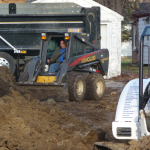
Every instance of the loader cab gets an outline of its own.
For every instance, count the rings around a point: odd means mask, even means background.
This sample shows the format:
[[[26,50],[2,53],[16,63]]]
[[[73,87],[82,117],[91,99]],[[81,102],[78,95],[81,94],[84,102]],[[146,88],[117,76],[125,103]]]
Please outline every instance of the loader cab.
[[[46,33],[42,33],[42,39],[40,54],[40,58],[42,63],[42,67],[41,71],[42,69],[41,73],[49,72],[48,71],[48,69],[46,69],[47,68],[50,66],[46,67],[46,68],[44,67],[47,66],[47,59],[50,59],[53,54],[57,48],[58,47],[60,47],[60,41],[64,40],[66,45],[67,51],[68,49],[70,40],[69,39],[69,35],[68,33],[56,32],[50,32]],[[66,53],[66,56],[68,56],[68,51],[64,52]]]
[[[66,49],[65,55],[65,59],[66,59],[79,56],[84,54],[94,52],[95,50],[92,46],[88,45],[87,46],[84,42],[85,40],[89,41],[89,34],[84,33],[64,32],[50,32],[46,33],[42,33],[42,45],[40,53],[40,56],[42,64],[42,70],[41,74],[45,73],[43,72],[48,72],[48,70],[49,66],[47,66],[46,61],[48,58],[50,59],[52,55],[55,51],[57,47],[60,47],[60,41],[63,40],[65,41],[67,50]]]
[[[42,34],[46,36],[44,38],[42,35],[42,45],[43,45],[42,49],[41,53],[42,52],[44,51],[44,47],[45,43],[47,44],[48,41],[48,45],[46,45],[47,48],[47,53],[46,57],[49,58],[51,58],[52,54],[53,54],[57,47],[60,47],[60,41],[63,40],[65,41],[67,48],[69,45],[69,37],[66,41],[65,38],[65,33],[57,32],[52,32],[48,33],[46,33]],[[43,55],[45,55],[44,53]]]

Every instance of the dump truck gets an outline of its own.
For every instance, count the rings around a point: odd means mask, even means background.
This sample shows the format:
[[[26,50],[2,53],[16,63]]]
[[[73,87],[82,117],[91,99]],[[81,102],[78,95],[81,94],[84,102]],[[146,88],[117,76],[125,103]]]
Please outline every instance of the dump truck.
[[[21,66],[24,66],[24,60],[40,54],[41,33],[48,32],[67,32],[70,30],[78,29],[85,33],[90,34],[89,42],[96,46],[100,47],[100,7],[84,8],[76,4],[72,3],[51,3],[53,4],[47,3],[48,4],[42,3],[16,3],[18,4],[13,3],[7,4],[9,3],[2,3],[0,6],[0,62],[0,66],[4,65],[8,67],[11,73],[14,74],[19,75]]]
[[[140,38],[140,42],[139,61],[139,78],[135,79],[132,80],[127,83],[122,92],[119,99],[116,112],[115,121],[112,122],[112,131],[113,135],[116,139],[125,140],[138,140],[142,137],[146,136],[150,136],[150,88],[149,67],[149,63],[148,65],[148,77],[144,79],[143,72],[143,65],[144,47],[148,47],[148,59],[150,56],[150,46],[144,44],[144,40],[145,38],[150,36],[150,25],[146,25],[144,28]],[[111,150],[121,150],[119,149],[125,150],[129,147],[127,145],[126,149],[121,143],[116,143],[98,142],[94,144],[94,150],[108,149]],[[149,58],[148,61],[149,62]]]
[[[90,42],[90,34],[83,33],[77,29],[76,31],[70,30],[70,32],[46,32],[41,34],[41,44],[40,55],[34,57],[26,63],[25,68],[23,72],[20,76],[18,82],[19,86],[22,86],[30,91],[34,97],[40,100],[46,100],[53,97],[56,101],[65,101],[67,98],[71,101],[81,101],[85,98],[91,100],[97,100],[97,101],[102,99],[105,91],[105,82],[103,76],[108,74],[109,53],[108,49],[101,49]],[[52,52],[54,51],[62,40],[66,42],[65,58],[61,64],[60,69],[55,72],[49,72],[49,67],[47,63],[47,58],[50,58],[52,56]],[[57,59],[59,59],[59,55]]]

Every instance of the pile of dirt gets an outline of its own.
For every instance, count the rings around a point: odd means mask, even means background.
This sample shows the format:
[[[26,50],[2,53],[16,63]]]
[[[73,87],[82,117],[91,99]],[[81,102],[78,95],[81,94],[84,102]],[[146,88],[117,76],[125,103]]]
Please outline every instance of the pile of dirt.
[[[100,142],[99,144],[112,149],[113,150],[150,150],[150,136],[144,136],[146,137],[141,137],[141,139],[139,140],[132,140],[128,142],[128,144],[123,143],[119,143],[105,142]],[[93,149],[96,150],[98,149]]]
[[[10,73],[6,67],[0,67],[0,89],[1,93],[0,98],[0,149],[4,148],[12,150],[22,150],[26,149],[31,150],[39,150],[43,149],[48,150],[64,150],[62,149],[69,150],[69,149],[76,150],[87,150],[92,149],[94,142],[98,140],[98,135],[87,123],[83,121],[79,121],[73,114],[68,114],[67,112],[53,106],[55,103],[52,105],[49,104],[49,101],[41,102],[35,99],[26,91],[26,92],[15,84],[15,79]]]
[[[139,77],[140,76],[136,73],[123,73],[119,76],[111,78],[111,80],[118,82],[129,82],[129,81]]]
[[[0,97],[5,96],[3,95],[8,95],[10,91],[10,87],[11,87],[16,91],[18,91],[22,94],[29,93],[29,91],[21,88],[17,86],[15,82],[16,80],[14,76],[12,75],[11,74],[9,70],[8,71],[7,67],[0,67],[0,84],[1,82],[0,87]]]
[[[0,0],[0,3],[25,3],[29,0]]]
[[[128,150],[150,150],[150,136],[145,136],[147,137],[142,137],[141,139],[137,141],[133,140],[129,142],[130,146],[129,146]]]
[[[104,97],[103,101],[98,102],[85,100],[80,103],[75,102],[57,103],[54,100],[50,99],[44,102],[40,102],[39,100],[33,98],[27,89],[26,91],[15,83],[15,77],[10,74],[9,70],[5,67],[0,67],[0,133],[0,150],[42,150],[40,149],[49,150],[93,150],[93,144],[98,141],[110,141],[108,142],[104,142],[104,145],[111,145],[116,150],[134,150],[149,149],[150,145],[150,136],[146,137],[143,137],[138,141],[133,140],[131,141],[116,140],[112,135],[111,127],[111,123],[114,119],[119,94],[111,95],[111,90],[107,89],[106,93]],[[111,142],[116,142],[121,144],[115,144]]]

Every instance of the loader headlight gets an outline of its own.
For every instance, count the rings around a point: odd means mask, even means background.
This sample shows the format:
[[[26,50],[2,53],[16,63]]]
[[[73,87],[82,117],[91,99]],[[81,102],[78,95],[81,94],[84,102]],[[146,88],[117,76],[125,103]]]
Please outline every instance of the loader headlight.
[[[82,29],[78,28],[68,28],[68,32],[69,32],[82,33]]]
[[[65,33],[65,40],[69,40],[69,33]]]
[[[46,40],[46,33],[42,33],[42,40]]]
[[[21,50],[21,54],[27,54],[27,51],[25,50]]]

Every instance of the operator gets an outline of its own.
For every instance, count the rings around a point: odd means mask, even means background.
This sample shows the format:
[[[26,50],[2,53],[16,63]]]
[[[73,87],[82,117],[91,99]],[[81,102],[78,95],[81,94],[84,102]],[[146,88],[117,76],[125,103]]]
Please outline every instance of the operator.
[[[61,40],[60,43],[60,47],[57,47],[54,53],[52,54],[51,59],[47,59],[47,63],[49,64],[50,63],[54,63],[52,64],[51,64],[49,68],[49,72],[52,72],[50,73],[58,71],[60,68],[60,64],[62,63],[65,56],[66,48],[66,44],[64,40]]]

